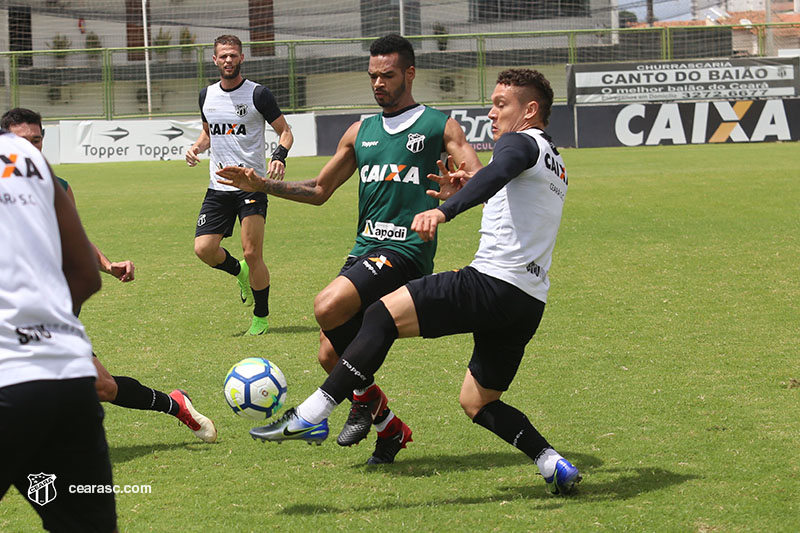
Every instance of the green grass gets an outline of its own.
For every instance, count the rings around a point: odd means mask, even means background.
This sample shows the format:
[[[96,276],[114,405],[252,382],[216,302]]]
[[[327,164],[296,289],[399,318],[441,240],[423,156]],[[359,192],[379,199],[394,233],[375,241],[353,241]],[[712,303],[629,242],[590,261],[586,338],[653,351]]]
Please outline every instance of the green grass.
[[[393,466],[365,468],[375,438],[349,450],[333,443],[347,412],[341,407],[331,418],[333,437],[321,447],[292,443],[264,445],[248,438],[249,422],[232,415],[221,395],[222,378],[233,362],[248,356],[266,356],[281,366],[289,381],[289,405],[295,405],[321,383],[324,373],[316,362],[318,335],[312,308],[313,297],[337,273],[354,240],[356,181],[351,179],[322,208],[271,199],[264,252],[272,275],[270,334],[259,339],[242,336],[249,323],[248,311],[238,304],[235,280],[202,264],[192,253],[194,222],[206,187],[207,171],[176,162],[60,166],[55,169],[73,184],[88,235],[112,260],[131,259],[136,263],[136,282],[123,285],[104,275],[104,289],[87,303],[81,316],[105,365],[115,374],[130,375],[160,390],[187,388],[198,408],[218,423],[219,443],[206,446],[168,415],[107,406],[106,428],[116,484],[151,484],[153,494],[117,496],[120,531],[281,530],[558,531],[562,530],[713,531],[796,530],[800,503],[800,389],[792,385],[800,376],[800,214],[800,149],[794,144],[771,144],[565,150],[570,186],[551,273],[552,287],[545,317],[505,400],[524,411],[555,447],[582,469],[584,479],[575,497],[550,498],[535,468],[524,455],[465,418],[456,400],[471,350],[471,336],[398,341],[377,376],[397,412],[414,429],[414,441]],[[467,265],[478,243],[479,208],[442,227],[437,271]],[[35,529],[40,521],[13,488],[0,504],[0,531]],[[288,173],[298,179],[313,176],[324,158],[291,159]],[[238,231],[225,245],[240,258]]]

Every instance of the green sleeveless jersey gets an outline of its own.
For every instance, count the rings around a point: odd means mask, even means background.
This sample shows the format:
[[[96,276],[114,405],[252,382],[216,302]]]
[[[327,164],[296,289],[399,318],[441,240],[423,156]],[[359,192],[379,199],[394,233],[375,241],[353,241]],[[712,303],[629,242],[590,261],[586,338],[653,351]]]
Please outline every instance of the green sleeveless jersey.
[[[447,114],[427,107],[416,121],[404,130],[390,134],[384,129],[382,115],[373,116],[362,121],[357,136],[355,150],[359,180],[359,216],[356,242],[351,254],[358,256],[366,254],[378,248],[390,249],[412,260],[424,275],[433,272],[433,260],[436,249],[436,238],[425,243],[410,227],[415,214],[437,207],[439,201],[425,194],[427,190],[438,190],[438,185],[426,177],[430,173],[440,173],[435,161],[441,159],[444,148],[443,139]]]

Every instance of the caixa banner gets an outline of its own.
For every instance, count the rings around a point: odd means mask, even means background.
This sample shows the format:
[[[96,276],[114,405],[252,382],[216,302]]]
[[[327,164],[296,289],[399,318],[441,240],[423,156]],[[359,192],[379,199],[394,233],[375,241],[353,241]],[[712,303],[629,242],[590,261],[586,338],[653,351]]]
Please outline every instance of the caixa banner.
[[[714,143],[739,143],[800,140],[800,99],[748,100],[680,103],[640,104],[576,107],[578,130],[577,147],[678,145]]]

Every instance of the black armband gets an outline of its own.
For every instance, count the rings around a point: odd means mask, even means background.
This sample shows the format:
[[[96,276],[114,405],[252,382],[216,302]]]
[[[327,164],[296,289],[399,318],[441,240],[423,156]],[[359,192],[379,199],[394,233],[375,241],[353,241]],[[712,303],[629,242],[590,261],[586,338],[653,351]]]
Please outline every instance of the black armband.
[[[283,146],[279,144],[273,152],[270,158],[274,161],[279,161],[285,165],[286,165],[286,158],[288,155],[288,149]]]

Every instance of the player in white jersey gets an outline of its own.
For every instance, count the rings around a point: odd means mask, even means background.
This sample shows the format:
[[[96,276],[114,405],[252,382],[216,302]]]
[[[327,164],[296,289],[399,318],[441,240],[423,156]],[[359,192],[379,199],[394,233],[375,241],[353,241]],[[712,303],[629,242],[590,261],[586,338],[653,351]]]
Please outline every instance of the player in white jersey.
[[[473,333],[474,348],[459,398],[466,415],[525,453],[536,463],[552,494],[568,492],[580,479],[579,470],[558,454],[519,410],[499,400],[514,378],[527,345],[541,321],[549,285],[548,273],[567,188],[567,173],[557,149],[543,131],[547,125],[553,98],[551,86],[541,73],[523,68],[500,72],[492,98],[493,105],[489,114],[496,143],[492,161],[470,179],[463,170],[431,178],[465,185],[438,207],[415,215],[411,228],[425,240],[434,238],[438,226],[473,206],[484,203],[480,246],[472,264],[464,269],[425,276],[410,282],[376,302],[365,311],[362,327],[322,386],[295,409],[290,409],[280,420],[262,429],[262,439],[279,441],[291,438],[314,441],[317,427],[325,426],[329,414],[353,389],[371,381],[396,338],[418,336],[430,338],[459,333]]]
[[[249,167],[276,179],[283,179],[285,171],[285,159],[293,143],[293,135],[273,96],[267,88],[244,78],[240,70],[244,58],[241,41],[234,35],[222,35],[215,40],[213,59],[220,72],[220,81],[202,90],[200,94],[200,103],[203,125],[201,136],[186,153],[186,162],[193,167],[199,162],[198,154],[210,148],[209,186],[198,218],[194,246],[196,255],[208,265],[237,277],[242,304],[254,305],[252,321],[247,333],[251,335],[261,335],[268,330],[270,276],[263,258],[264,229],[267,207],[267,196],[263,193],[247,193],[218,182],[215,171],[227,166]],[[231,235],[238,214],[241,226],[241,238],[244,260],[238,261],[221,245],[222,239]],[[273,153],[268,168],[266,164],[265,139],[265,121],[279,134],[279,144]]]
[[[0,184],[0,241],[3,251],[0,255],[0,500],[13,483],[42,517],[43,527],[48,530],[113,531],[117,527],[114,494],[72,494],[68,487],[76,485],[112,485],[111,467],[102,421],[104,416],[94,386],[96,371],[92,361],[91,344],[81,323],[73,313],[73,306],[79,305],[100,288],[100,279],[94,254],[75,210],[65,192],[57,183],[41,153],[28,142],[0,129],[0,158],[6,166]],[[64,439],[65,428],[70,438]]]
[[[175,389],[170,394],[145,386],[133,377],[116,375],[112,376],[96,356],[93,360],[98,375],[94,385],[100,401],[113,403],[118,406],[132,409],[158,411],[174,416],[193,431],[196,436],[205,442],[212,442],[216,440],[217,432],[213,422],[195,409],[186,391]],[[41,152],[43,146],[44,132],[40,113],[24,108],[15,108],[6,112],[0,119],[0,126],[14,134],[27,140]],[[134,265],[132,261],[111,262],[94,243],[90,243],[94,250],[98,265],[100,270],[113,276],[123,282],[134,281]],[[65,179],[55,176],[60,186],[64,188],[71,202],[75,205],[75,198],[71,187]],[[79,305],[75,314],[79,314]]]

